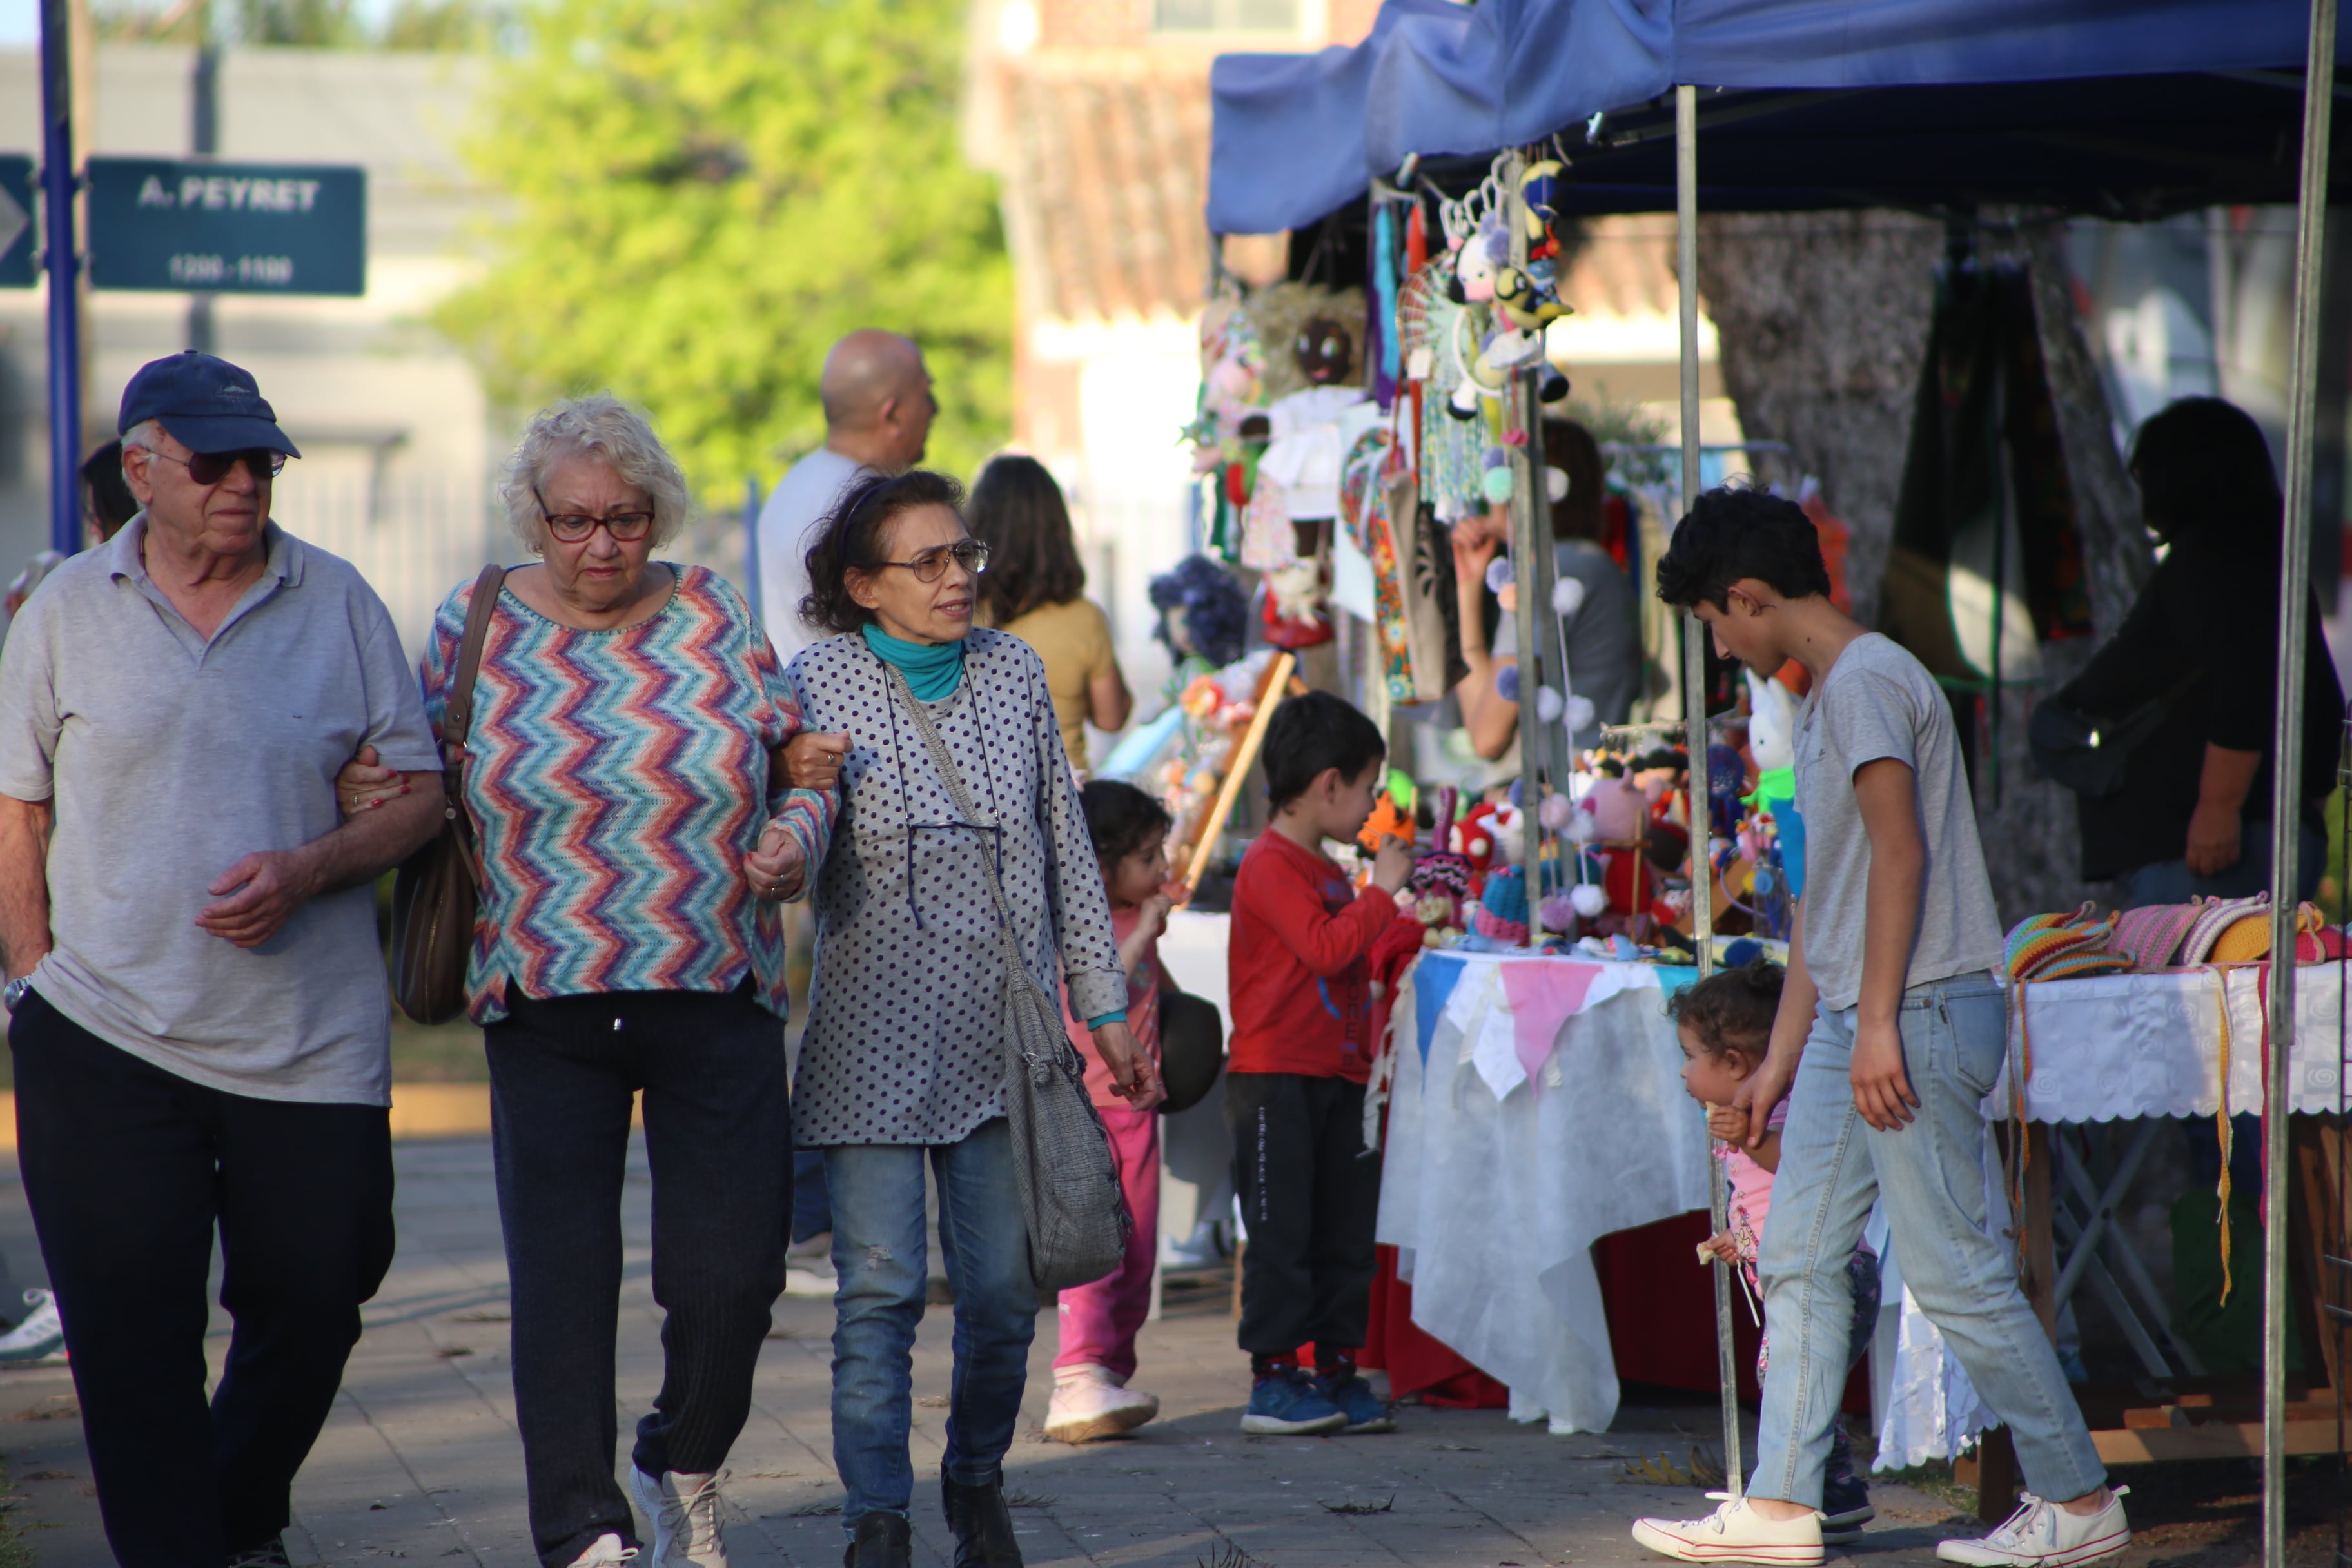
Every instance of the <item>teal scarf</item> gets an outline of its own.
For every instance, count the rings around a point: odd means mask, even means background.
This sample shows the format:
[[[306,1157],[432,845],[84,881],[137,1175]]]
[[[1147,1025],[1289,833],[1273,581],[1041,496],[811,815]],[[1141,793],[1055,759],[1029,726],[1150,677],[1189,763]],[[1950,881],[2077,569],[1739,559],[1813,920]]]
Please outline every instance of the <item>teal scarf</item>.
[[[936,702],[951,695],[960,686],[963,667],[965,642],[961,638],[936,645],[925,645],[896,638],[869,623],[861,629],[867,646],[880,658],[902,671],[914,696],[924,702]]]

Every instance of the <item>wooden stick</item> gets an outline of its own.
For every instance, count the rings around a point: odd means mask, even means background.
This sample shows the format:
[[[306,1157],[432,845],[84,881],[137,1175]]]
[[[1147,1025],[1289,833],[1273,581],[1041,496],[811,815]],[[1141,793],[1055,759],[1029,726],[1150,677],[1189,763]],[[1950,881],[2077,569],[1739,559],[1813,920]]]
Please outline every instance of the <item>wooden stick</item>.
[[[1294,653],[1284,651],[1274,659],[1258,691],[1256,710],[1249,726],[1234,752],[1212,810],[1203,823],[1183,880],[1187,897],[1196,891],[1247,775],[1257,756],[1276,706],[1286,697],[1286,689],[1297,662]]]

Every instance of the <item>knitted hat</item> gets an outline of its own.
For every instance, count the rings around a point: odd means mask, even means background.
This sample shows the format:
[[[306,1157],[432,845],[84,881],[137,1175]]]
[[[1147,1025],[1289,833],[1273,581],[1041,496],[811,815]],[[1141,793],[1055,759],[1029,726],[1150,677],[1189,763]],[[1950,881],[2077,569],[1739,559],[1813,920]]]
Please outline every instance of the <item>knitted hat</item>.
[[[2215,942],[2210,961],[2217,963],[2259,962],[2272,956],[2272,915],[2265,896],[2263,908],[2232,922]],[[2324,925],[2324,918],[2315,905],[2305,903],[2298,906],[2296,920],[2296,955],[2298,963],[2319,963],[2325,954],[2316,936]]]
[[[2218,959],[2214,952],[2224,933],[2249,916],[2257,916],[2266,924],[2269,911],[2267,892],[2238,900],[2209,898],[2197,900],[2197,912],[2181,943],[2178,962],[2184,965],[2198,965],[2211,962],[2244,962],[2246,958]],[[2233,941],[2231,951],[2243,954],[2253,940],[2249,934]],[[2267,935],[2262,937],[2260,951],[2250,955],[2255,959],[2268,955]]]
[[[2013,980],[2045,981],[2123,972],[2130,967],[2129,959],[2108,949],[2116,926],[2115,917],[2095,918],[2093,905],[2086,900],[2076,911],[2039,914],[2021,922],[2009,933],[2005,947],[2005,971]]]
[[[2119,913],[2110,948],[2130,959],[2135,969],[2147,972],[2170,966],[2199,910],[2194,903],[2146,906]]]
[[[1487,878],[1480,903],[1472,910],[1472,926],[1479,934],[1502,942],[1523,943],[1528,940],[1528,902],[1523,868],[1513,867],[1493,873]]]

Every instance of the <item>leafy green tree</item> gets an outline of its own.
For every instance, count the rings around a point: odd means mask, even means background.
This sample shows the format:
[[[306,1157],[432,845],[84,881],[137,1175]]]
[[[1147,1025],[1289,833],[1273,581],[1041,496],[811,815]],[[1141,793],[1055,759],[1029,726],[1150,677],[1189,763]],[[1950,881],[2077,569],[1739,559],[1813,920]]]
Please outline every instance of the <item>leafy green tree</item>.
[[[605,386],[648,407],[708,501],[733,505],[747,473],[766,480],[824,439],[817,385],[824,353],[840,334],[867,325],[907,332],[923,345],[941,405],[927,462],[968,473],[1008,426],[1011,285],[992,182],[962,163],[957,145],[962,0],[549,0],[525,12],[525,45],[502,69],[472,154],[479,171],[513,199],[488,276],[445,308],[441,324],[478,353],[496,395],[521,407]]]

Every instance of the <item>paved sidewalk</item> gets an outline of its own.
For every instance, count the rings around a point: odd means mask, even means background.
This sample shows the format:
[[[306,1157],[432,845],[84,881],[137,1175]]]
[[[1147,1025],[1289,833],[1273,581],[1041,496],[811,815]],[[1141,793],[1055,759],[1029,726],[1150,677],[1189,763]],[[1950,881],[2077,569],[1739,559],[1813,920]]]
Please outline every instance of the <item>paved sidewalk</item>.
[[[1558,1438],[1490,1413],[1403,1409],[1395,1436],[1311,1440],[1244,1437],[1236,1425],[1246,1376],[1221,1300],[1174,1313],[1144,1329],[1139,1384],[1161,1394],[1165,1416],[1129,1439],[1075,1448],[1045,1442],[1039,1431],[1054,1342],[1051,1316],[1042,1321],[1024,1428],[1007,1466],[1030,1563],[1321,1568],[1402,1563],[1454,1568],[1655,1563],[1628,1542],[1624,1524],[1634,1513],[1700,1514],[1710,1506],[1696,1492],[1622,1484],[1622,1458],[1638,1451],[1683,1453],[1709,1432],[1711,1406],[1626,1411],[1613,1433]],[[404,1558],[532,1568],[506,1359],[505,1276],[486,1140],[398,1146],[400,1253],[351,1363],[343,1394],[296,1491],[299,1521],[288,1541],[297,1564]],[[731,1458],[730,1552],[741,1568],[839,1563],[842,1549],[828,1426],[830,1302],[785,1298],[758,1376],[753,1418]],[[0,1449],[8,1463],[17,1521],[43,1568],[98,1568],[110,1561],[99,1530],[67,1373],[60,1368],[0,1373]],[[948,1310],[926,1316],[915,1373],[918,1563],[949,1562],[935,1480],[950,1370]],[[628,1192],[629,1260],[619,1364],[624,1437],[659,1383],[658,1312],[649,1299],[646,1178],[640,1157]],[[1887,1487],[1864,1559],[1893,1568],[1929,1563],[1948,1510],[1916,1493]],[[41,1279],[20,1188],[0,1181],[0,1271],[19,1286]],[[226,1343],[216,1312],[215,1367]]]

